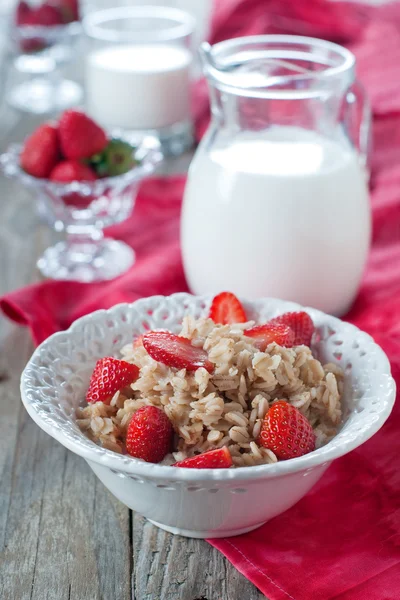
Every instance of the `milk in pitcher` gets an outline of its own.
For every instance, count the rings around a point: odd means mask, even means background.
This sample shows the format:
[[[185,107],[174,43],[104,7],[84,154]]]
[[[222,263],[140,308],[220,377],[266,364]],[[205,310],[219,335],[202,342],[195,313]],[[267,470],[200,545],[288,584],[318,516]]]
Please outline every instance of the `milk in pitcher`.
[[[191,166],[185,194],[182,222],[182,240],[183,258],[190,288],[195,294],[214,293],[226,289],[244,297],[253,298],[271,296],[292,300],[337,314],[345,312],[351,303],[360,279],[368,250],[370,235],[370,216],[366,175],[358,155],[350,145],[298,127],[273,126],[262,133],[240,133],[226,144],[216,142],[207,150],[207,140],[201,146]]]

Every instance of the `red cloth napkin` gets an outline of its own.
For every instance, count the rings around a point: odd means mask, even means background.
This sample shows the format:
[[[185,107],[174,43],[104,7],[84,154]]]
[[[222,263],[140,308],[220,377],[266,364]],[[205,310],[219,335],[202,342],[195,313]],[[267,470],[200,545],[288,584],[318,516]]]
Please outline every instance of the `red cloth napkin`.
[[[400,406],[395,406],[393,413],[381,431],[360,448],[334,463],[316,487],[294,507],[253,532],[234,538],[209,541],[272,600],[399,600],[400,593]],[[217,0],[215,7],[210,42],[235,36],[278,31],[321,36],[344,43],[354,51],[358,60],[358,73],[368,90],[374,111],[374,153],[372,159],[373,246],[361,291],[348,319],[373,335],[390,357],[394,376],[400,386],[400,199],[400,2],[391,2],[378,7],[365,6],[360,3],[317,0]],[[148,295],[186,290],[179,249],[178,232],[180,205],[184,182],[183,178],[148,180],[141,188],[133,216],[123,224],[110,228],[108,234],[132,244],[137,253],[138,261],[129,272],[112,282],[93,285],[47,281],[9,294],[1,299],[0,307],[12,320],[30,327],[35,341],[39,342],[55,331],[68,327],[73,320],[93,310]],[[198,136],[202,135],[208,123],[207,91],[203,81],[196,87],[194,104]]]
[[[9,318],[20,324],[29,326],[34,340],[38,344],[55,332],[67,328],[75,319],[100,308],[108,308],[122,302],[131,302],[144,296],[159,294],[169,294],[179,291],[187,291],[181,260],[178,231],[182,195],[185,181],[184,177],[148,179],[140,189],[133,214],[128,220],[107,230],[106,235],[122,240],[134,247],[137,260],[133,267],[123,275],[113,281],[90,284],[47,280],[13,292],[0,299],[0,307]]]

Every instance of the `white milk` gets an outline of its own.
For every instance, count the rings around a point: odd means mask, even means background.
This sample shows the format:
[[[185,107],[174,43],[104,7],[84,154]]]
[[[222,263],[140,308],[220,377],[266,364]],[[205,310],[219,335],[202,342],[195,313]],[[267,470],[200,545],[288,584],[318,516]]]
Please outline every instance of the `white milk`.
[[[370,212],[365,172],[360,166],[356,153],[343,142],[335,142],[299,128],[274,126],[264,133],[238,135],[226,148],[216,143],[206,152],[207,140],[201,146],[191,166],[185,193],[182,223],[182,245],[185,270],[191,290],[197,294],[229,290],[248,298],[272,296],[295,301],[335,314],[343,314],[350,305],[357,291],[368,251],[370,236]]]
[[[86,67],[86,100],[88,113],[101,124],[106,127],[121,127],[127,129],[160,129],[189,119],[190,112],[189,93],[189,73],[192,55],[184,48],[161,44],[147,44],[145,45],[128,45],[102,48],[89,54]]]

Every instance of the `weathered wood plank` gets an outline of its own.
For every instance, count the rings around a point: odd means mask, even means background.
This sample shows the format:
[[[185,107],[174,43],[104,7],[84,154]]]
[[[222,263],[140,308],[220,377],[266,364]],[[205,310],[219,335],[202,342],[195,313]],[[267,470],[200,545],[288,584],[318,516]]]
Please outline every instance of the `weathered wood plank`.
[[[132,526],[133,550],[134,555],[132,579],[132,600],[259,600],[266,598],[223,557],[221,553],[202,540],[189,539],[178,536],[174,536],[155,527],[139,515],[133,513]],[[163,175],[185,173],[190,163],[191,154],[187,153],[181,157],[166,161],[159,171]]]
[[[66,600],[75,598],[85,600],[102,600],[108,598],[118,600],[129,598],[130,590],[130,560],[129,511],[110,495],[100,483],[82,459],[61,448],[59,444],[51,440],[48,447],[49,455],[48,473],[43,492],[39,536],[31,600],[40,600],[44,598]]]
[[[4,318],[0,318],[0,355],[0,481],[0,551],[9,542],[6,533],[12,517],[11,503],[12,491],[15,484],[14,478],[17,467],[17,440],[22,424],[18,421],[23,415],[19,398],[19,382],[20,374],[31,352],[32,346],[27,332],[12,326]],[[32,201],[28,194],[20,189],[16,183],[3,178],[1,184],[0,213],[0,294],[30,282],[34,276],[35,234],[37,219],[31,205]],[[6,112],[1,112],[0,121],[1,138],[0,147],[2,151],[13,136],[18,134],[19,119],[14,115],[10,115]],[[0,582],[4,572],[1,568]]]
[[[70,453],[39,429],[30,419],[20,403],[19,390],[19,378],[32,349],[28,332],[10,325],[1,317],[0,372],[2,376],[0,383],[0,461],[1,484],[0,495],[0,599],[5,600],[31,600],[58,599],[101,600],[106,599],[124,600],[130,596],[131,551],[129,529],[129,511],[110,495],[100,483],[83,460]],[[36,212],[35,199],[17,183],[3,178],[1,182],[0,255],[0,294],[38,279],[35,267],[36,258],[53,236],[40,224]],[[36,125],[30,117],[13,121],[11,111],[8,129],[4,121],[5,113],[0,116],[2,139],[0,144],[3,149],[12,139],[21,139]]]
[[[109,494],[82,459],[67,451],[43,432],[30,420],[19,400],[19,377],[32,349],[28,332],[13,326],[0,316],[0,600],[260,600],[264,597],[216,550],[203,541],[175,537],[154,527],[139,515],[133,514]],[[0,294],[37,280],[39,276],[35,268],[36,259],[54,236],[38,220],[33,196],[16,182],[0,178]],[[28,116],[21,116],[0,102],[0,152],[12,141],[22,140],[42,119]],[[160,174],[185,172],[190,159],[188,154],[164,165]]]
[[[133,536],[134,570],[132,579],[133,585],[133,600],[260,600],[265,597],[225,559],[223,555],[204,541],[174,536],[153,526],[142,517],[135,514],[133,520]]]
[[[0,423],[0,542],[0,552],[4,549],[6,542],[6,529],[10,506],[11,491],[13,483],[13,473],[15,462],[16,443],[18,432],[18,420],[20,412],[20,403],[18,387],[20,371],[30,352],[31,345],[25,331],[14,331],[13,335],[9,336],[4,345],[8,350],[0,353],[0,410],[1,414]],[[1,581],[1,568],[0,570],[0,583]]]
[[[112,497],[98,481],[82,459],[71,454],[39,429],[22,408],[20,415],[20,420],[5,538],[4,550],[2,557],[0,597],[5,600],[45,600],[68,600],[73,597],[80,600],[127,599],[130,595],[130,562],[129,515],[128,510]]]

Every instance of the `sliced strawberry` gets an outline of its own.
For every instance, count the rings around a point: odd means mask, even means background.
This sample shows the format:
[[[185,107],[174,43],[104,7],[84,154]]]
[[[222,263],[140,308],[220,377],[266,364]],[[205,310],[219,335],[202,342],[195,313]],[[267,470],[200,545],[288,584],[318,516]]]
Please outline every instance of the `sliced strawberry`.
[[[258,442],[262,446],[274,452],[278,459],[284,460],[301,456],[314,450],[316,436],[309,421],[300,412],[297,408],[282,400],[273,404],[264,417]]]
[[[153,463],[159,463],[171,451],[173,436],[173,428],[171,423],[164,411],[154,406],[145,406],[138,410],[133,416],[128,426],[126,441],[126,451],[132,456]]]
[[[293,330],[289,326],[285,325],[274,324],[266,323],[268,324],[253,327],[244,331],[244,335],[252,338],[256,346],[263,352],[269,344],[274,342],[279,345],[285,347],[293,347],[295,338]]]
[[[231,467],[233,463],[231,455],[227,447],[213,450],[182,460],[172,466],[179,467],[201,469],[227,468]]]
[[[160,331],[151,331],[143,335],[143,345],[147,352],[153,359],[166,365],[172,367],[179,369],[186,369],[189,371],[194,371],[201,367],[205,368],[209,372],[213,372],[214,366],[208,359],[207,352],[200,348],[194,347],[189,339],[172,334],[172,333]]]
[[[294,340],[293,345],[305,345],[310,346],[312,337],[315,330],[314,324],[310,316],[304,311],[294,312],[285,313],[273,319],[268,323],[273,324],[281,324],[289,326],[294,331]]]
[[[139,375],[139,369],[136,365],[110,357],[106,357],[98,360],[93,371],[86,397],[87,403],[93,403],[101,401],[108,405],[112,397],[116,392],[136,381]]]
[[[241,323],[246,322],[247,318],[243,307],[240,301],[233,293],[227,292],[223,292],[214,297],[210,309],[209,317],[216,323],[221,324]]]
[[[136,348],[143,346],[143,338],[145,334],[142,334],[135,337],[133,343],[133,347]],[[168,330],[163,330],[159,329],[161,330],[155,330],[158,332],[162,332],[169,333]],[[151,333],[154,333],[154,331],[151,331]]]

